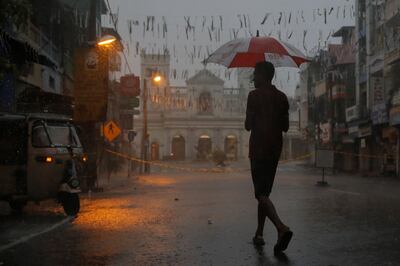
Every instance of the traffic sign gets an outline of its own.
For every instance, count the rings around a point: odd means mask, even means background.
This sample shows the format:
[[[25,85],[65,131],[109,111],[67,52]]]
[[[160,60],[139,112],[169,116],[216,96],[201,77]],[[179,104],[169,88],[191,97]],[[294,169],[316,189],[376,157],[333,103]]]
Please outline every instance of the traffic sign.
[[[121,130],[116,123],[111,120],[104,125],[103,130],[103,134],[108,141],[111,142],[121,134]]]
[[[136,108],[140,106],[140,101],[138,97],[135,97],[130,99],[131,103],[132,104],[134,108]]]
[[[129,142],[132,142],[135,138],[137,134],[137,132],[135,131],[129,131],[128,134],[128,138]]]

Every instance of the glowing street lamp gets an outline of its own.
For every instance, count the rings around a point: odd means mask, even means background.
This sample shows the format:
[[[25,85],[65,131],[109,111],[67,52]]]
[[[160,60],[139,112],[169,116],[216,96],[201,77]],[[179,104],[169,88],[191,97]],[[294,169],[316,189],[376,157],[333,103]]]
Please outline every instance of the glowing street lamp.
[[[104,46],[112,43],[116,41],[117,40],[115,36],[110,35],[106,35],[104,36],[98,41],[97,45],[102,46]]]
[[[161,82],[162,78],[160,75],[158,75],[154,77],[153,80],[154,82],[159,83]]]

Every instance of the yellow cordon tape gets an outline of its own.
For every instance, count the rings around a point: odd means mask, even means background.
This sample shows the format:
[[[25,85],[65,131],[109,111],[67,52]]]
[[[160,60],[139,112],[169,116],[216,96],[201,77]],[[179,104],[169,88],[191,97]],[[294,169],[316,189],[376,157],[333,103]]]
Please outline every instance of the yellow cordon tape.
[[[221,173],[238,172],[246,170],[246,171],[249,169],[241,169],[221,168],[223,169],[215,168],[198,168],[182,167],[174,165],[163,163],[158,162],[139,159],[138,158],[121,153],[117,152],[107,149],[104,150],[109,153],[125,159],[141,163],[146,163],[164,168],[172,169],[189,172],[213,173]],[[303,160],[312,156],[312,153],[305,155],[292,159],[284,160],[282,160],[278,163],[282,164],[297,161]]]
[[[384,157],[385,156],[372,155],[368,155],[358,154],[346,152],[335,151],[335,153],[339,154],[355,156],[355,157],[366,158],[379,159],[383,159]]]
[[[117,156],[123,158],[141,163],[147,163],[152,165],[161,167],[166,168],[184,171],[191,172],[214,173],[220,173],[227,172],[226,170],[218,169],[200,168],[196,168],[182,167],[169,164],[152,161],[144,160],[131,156],[121,153],[106,149],[105,151],[109,153]]]
[[[172,169],[189,172],[212,173],[225,173],[234,172],[247,171],[250,169],[243,169],[221,168],[197,168],[183,167],[165,163],[162,163],[154,161],[144,160],[131,156],[121,153],[117,152],[107,149],[104,150],[109,153],[128,160],[135,161],[141,163],[145,163],[156,166],[164,168]],[[334,152],[338,154],[349,155],[361,158],[383,159],[383,156],[371,155],[365,155],[353,153],[336,151]],[[283,164],[296,161],[300,161],[310,157],[315,153],[310,153],[292,159],[284,160],[280,160],[278,163]]]

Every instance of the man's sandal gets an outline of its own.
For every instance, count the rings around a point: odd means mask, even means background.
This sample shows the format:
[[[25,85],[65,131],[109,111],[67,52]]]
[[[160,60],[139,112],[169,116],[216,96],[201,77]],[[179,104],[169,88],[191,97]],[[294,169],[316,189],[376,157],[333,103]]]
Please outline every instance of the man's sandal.
[[[280,238],[278,240],[274,247],[274,251],[277,252],[281,252],[287,249],[288,246],[293,236],[293,232],[289,230],[285,232],[284,232]]]

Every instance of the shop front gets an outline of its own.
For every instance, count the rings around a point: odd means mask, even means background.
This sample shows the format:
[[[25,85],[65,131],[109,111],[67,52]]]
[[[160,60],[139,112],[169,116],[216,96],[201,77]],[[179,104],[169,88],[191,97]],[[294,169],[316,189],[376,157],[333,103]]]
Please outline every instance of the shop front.
[[[390,110],[389,115],[390,125],[395,128],[396,128],[397,133],[396,138],[395,144],[396,143],[395,147],[395,151],[396,157],[395,155],[396,167],[396,175],[399,176],[399,171],[400,167],[399,166],[400,162],[399,149],[400,144],[399,141],[399,132],[398,132],[400,128],[400,105],[394,105]]]
[[[384,150],[382,157],[382,167],[381,171],[382,175],[386,176],[390,175],[391,176],[396,174],[396,151],[398,135],[398,130],[394,127],[388,126],[382,130],[382,146]]]
[[[369,123],[368,123],[363,125],[359,125],[358,137],[359,139],[359,171],[363,174],[365,175],[373,171],[371,154],[373,143],[371,124]]]

